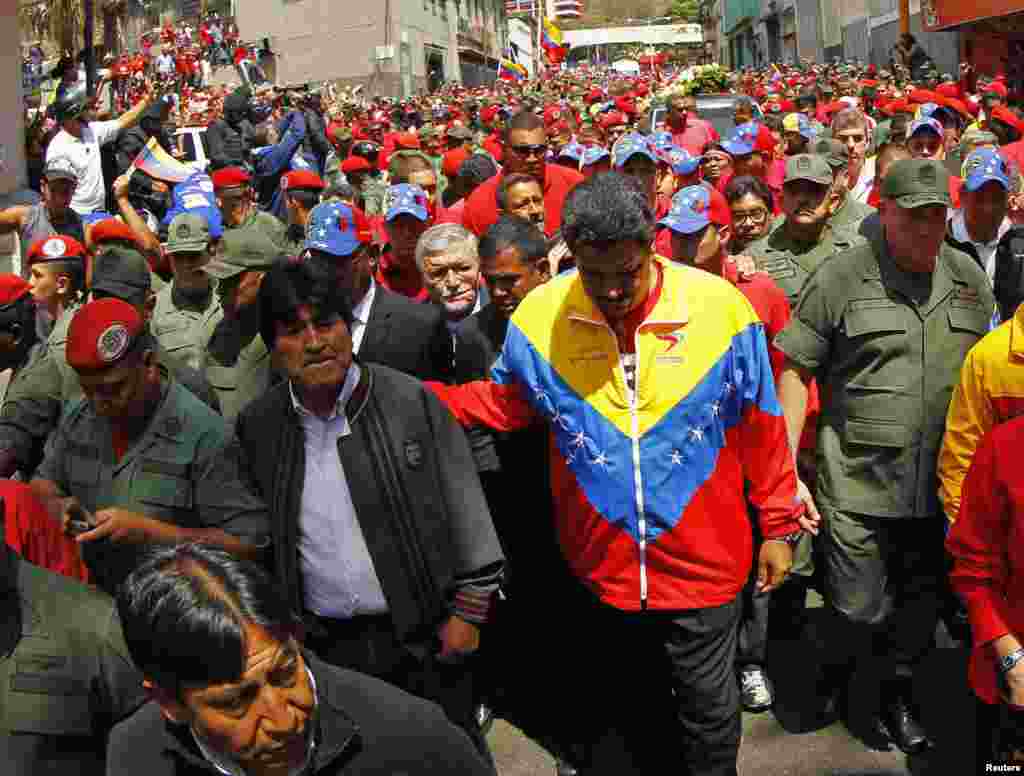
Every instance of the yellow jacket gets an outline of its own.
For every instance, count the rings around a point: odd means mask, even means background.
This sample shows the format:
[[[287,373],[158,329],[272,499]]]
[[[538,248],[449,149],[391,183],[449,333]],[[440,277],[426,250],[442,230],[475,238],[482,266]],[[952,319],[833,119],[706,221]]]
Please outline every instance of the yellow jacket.
[[[995,426],[1024,413],[1024,304],[1016,310],[1012,319],[1000,325],[979,341],[969,352],[962,367],[959,383],[955,389],[949,406],[943,442],[938,461],[939,495],[949,522],[955,522],[959,511],[962,484],[981,439]]]

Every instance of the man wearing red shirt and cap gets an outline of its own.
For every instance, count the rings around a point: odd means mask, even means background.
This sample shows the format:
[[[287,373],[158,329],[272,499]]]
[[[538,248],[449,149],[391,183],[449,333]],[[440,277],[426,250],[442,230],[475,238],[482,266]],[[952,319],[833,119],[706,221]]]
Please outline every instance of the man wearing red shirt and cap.
[[[427,195],[418,185],[401,184],[389,187],[387,198],[389,204],[385,219],[385,228],[389,240],[388,249],[380,258],[375,276],[376,282],[386,289],[403,295],[418,302],[426,302],[429,297],[415,259],[416,246],[420,237],[432,224]]]
[[[568,192],[584,178],[581,174],[565,167],[546,163],[547,141],[543,120],[537,115],[527,111],[522,111],[511,118],[506,129],[505,160],[502,174],[523,173],[533,176],[543,184],[545,204],[545,229],[549,236],[560,228],[562,207]],[[482,183],[467,200],[463,225],[480,237],[498,218],[496,191],[502,176],[496,176]]]
[[[319,175],[310,170],[293,170],[281,177],[281,188],[288,221],[287,238],[288,255],[297,256],[302,252],[306,238],[306,228],[311,211],[319,204],[320,196],[325,186],[324,182]]]

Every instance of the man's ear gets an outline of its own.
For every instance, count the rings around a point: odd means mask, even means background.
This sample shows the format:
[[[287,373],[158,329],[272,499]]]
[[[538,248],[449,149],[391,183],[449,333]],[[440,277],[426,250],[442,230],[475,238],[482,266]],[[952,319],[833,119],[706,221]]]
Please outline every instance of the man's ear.
[[[193,717],[192,712],[179,700],[175,694],[160,687],[148,679],[143,679],[143,688],[148,698],[159,706],[163,717],[172,723],[181,725],[190,724]]]
[[[541,278],[541,283],[546,283],[551,279],[553,270],[550,254],[548,254],[536,260],[535,265],[537,271]]]
[[[146,322],[150,321],[157,301],[157,294],[150,289],[146,294],[146,298],[143,307],[143,318]]]

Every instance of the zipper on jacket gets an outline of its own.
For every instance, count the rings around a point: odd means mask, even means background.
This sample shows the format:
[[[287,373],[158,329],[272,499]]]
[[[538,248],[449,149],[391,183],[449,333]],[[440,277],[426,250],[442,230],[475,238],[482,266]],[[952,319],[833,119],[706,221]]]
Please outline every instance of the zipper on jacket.
[[[627,384],[630,395],[631,441],[634,476],[635,499],[638,517],[640,576],[640,601],[642,611],[647,609],[648,583],[646,569],[646,521],[640,460],[639,424],[637,400],[639,385],[640,363],[640,353],[638,345],[639,326],[634,332],[634,357],[635,357],[632,388]],[[616,335],[615,340],[617,353],[618,351],[618,340]],[[619,356],[621,365],[621,352]]]

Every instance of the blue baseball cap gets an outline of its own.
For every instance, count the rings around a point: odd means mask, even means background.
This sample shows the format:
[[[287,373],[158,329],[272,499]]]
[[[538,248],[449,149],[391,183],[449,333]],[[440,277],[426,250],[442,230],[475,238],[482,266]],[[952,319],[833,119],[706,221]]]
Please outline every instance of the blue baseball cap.
[[[755,122],[747,122],[736,127],[733,135],[727,140],[722,143],[723,149],[732,156],[739,156],[748,155],[754,152],[758,133],[758,128]]]
[[[660,131],[653,134],[651,138],[652,143],[657,151],[670,151],[674,146],[673,137],[671,132],[665,131]]]
[[[574,160],[578,162],[583,158],[584,152],[584,148],[580,143],[574,142],[570,142],[561,148],[557,155],[558,158],[566,157]]]
[[[990,148],[979,148],[970,153],[964,162],[962,168],[965,189],[970,192],[976,191],[988,182],[995,181],[1001,184],[1005,190],[1009,191],[1010,185],[1009,173],[1005,160],[997,150]]]
[[[943,128],[939,121],[933,118],[927,117],[923,117],[915,120],[907,127],[906,138],[909,139],[920,131],[931,131],[941,139],[944,135]]]
[[[639,154],[656,164],[658,160],[657,155],[649,139],[638,133],[630,133],[625,135],[616,142],[612,150],[612,164],[617,169],[621,168],[633,156]]]
[[[708,187],[702,185],[686,186],[674,195],[669,213],[659,221],[657,225],[667,227],[673,231],[683,234],[693,234],[703,229],[712,222],[711,213],[711,193]]]
[[[703,157],[691,155],[687,150],[674,146],[659,155],[662,161],[670,166],[674,174],[679,175],[689,175],[695,172],[699,167]]]
[[[332,201],[318,205],[311,211],[306,230],[305,248],[322,251],[332,255],[342,257],[352,255],[363,244],[372,242],[372,228],[365,214],[360,210],[339,202]]]
[[[609,151],[605,148],[601,146],[589,146],[584,149],[582,160],[583,167],[595,164],[610,157]]]
[[[397,184],[388,188],[386,200],[389,204],[385,219],[388,223],[401,214],[409,214],[424,222],[429,219],[427,194],[420,186],[412,184]]]

